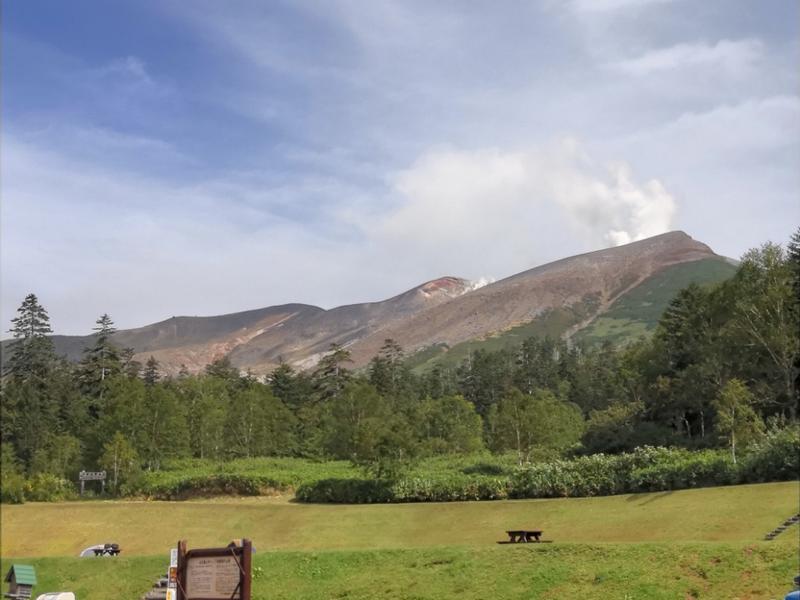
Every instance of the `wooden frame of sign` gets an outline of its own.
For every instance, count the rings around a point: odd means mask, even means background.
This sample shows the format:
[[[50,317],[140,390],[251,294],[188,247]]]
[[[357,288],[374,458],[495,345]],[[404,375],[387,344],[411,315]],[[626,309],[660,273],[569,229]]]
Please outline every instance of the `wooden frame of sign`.
[[[203,548],[187,550],[187,543],[184,539],[178,542],[177,581],[177,600],[251,600],[251,579],[252,545],[251,540],[243,539],[242,544],[219,548]]]

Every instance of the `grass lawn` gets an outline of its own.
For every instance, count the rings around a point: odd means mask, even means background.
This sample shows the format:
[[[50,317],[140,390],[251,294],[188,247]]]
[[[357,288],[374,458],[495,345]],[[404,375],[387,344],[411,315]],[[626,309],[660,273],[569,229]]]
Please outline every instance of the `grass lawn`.
[[[257,552],[253,567],[261,571],[253,584],[254,599],[369,599],[376,598],[405,599],[561,598],[676,599],[779,599],[790,589],[791,579],[798,569],[796,542],[784,540],[749,544],[723,543],[570,544],[432,548],[381,550],[303,552]],[[157,575],[165,570],[168,560],[166,555],[112,559],[40,558],[24,560],[36,567],[40,582],[35,591],[72,590],[79,600],[137,599],[147,590]],[[2,560],[2,567],[5,572],[11,561]]]
[[[788,482],[597,498],[398,505],[302,505],[283,499],[250,498],[175,502],[82,502],[1,506],[2,556],[37,566],[40,582],[36,592],[60,589],[74,590],[80,600],[137,599],[166,567],[168,552],[179,538],[187,538],[191,547],[223,545],[235,537],[251,537],[258,550],[254,563],[263,573],[254,583],[255,598],[563,598],[568,597],[627,598],[782,598],[798,569],[798,529],[796,525],[773,542],[759,542],[763,535],[799,509],[800,500],[797,482]],[[508,527],[540,526],[555,544],[496,546]],[[119,542],[124,554],[118,559],[77,559],[76,555],[84,546],[107,541]],[[7,569],[11,559],[3,558],[2,567]]]
[[[287,499],[249,498],[178,502],[106,501],[25,504],[2,507],[0,538],[3,556],[75,556],[88,545],[110,541],[120,543],[125,556],[161,554],[183,537],[194,546],[215,545],[240,537],[249,537],[260,550],[374,549],[462,545],[485,547],[502,538],[504,530],[513,527],[536,527],[544,530],[546,538],[566,542],[756,541],[798,510],[798,484],[785,482],[591,498],[371,505],[326,505],[291,503]]]

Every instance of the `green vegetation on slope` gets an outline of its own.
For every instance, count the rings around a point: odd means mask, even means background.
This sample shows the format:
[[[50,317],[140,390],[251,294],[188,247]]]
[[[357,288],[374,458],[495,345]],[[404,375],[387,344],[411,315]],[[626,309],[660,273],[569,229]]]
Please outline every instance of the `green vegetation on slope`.
[[[416,373],[426,372],[436,364],[451,368],[457,366],[472,353],[478,350],[495,351],[519,345],[526,339],[533,337],[558,339],[566,330],[589,317],[596,308],[597,302],[593,299],[588,299],[583,302],[567,307],[549,310],[534,320],[483,339],[472,340],[455,345],[451,348],[443,344],[424,349],[410,357],[407,364]]]
[[[719,283],[732,277],[736,271],[736,267],[727,260],[720,258],[710,258],[692,262],[678,264],[667,268],[651,277],[615,301],[608,310],[575,336],[575,341],[595,344],[607,341],[617,344],[633,341],[652,332],[667,307],[680,290],[693,283],[701,285],[711,285]]]

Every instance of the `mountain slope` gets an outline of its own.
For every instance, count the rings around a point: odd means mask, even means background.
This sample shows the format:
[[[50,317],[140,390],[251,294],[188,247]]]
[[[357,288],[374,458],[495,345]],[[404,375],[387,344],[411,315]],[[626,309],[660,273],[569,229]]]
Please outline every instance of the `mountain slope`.
[[[117,332],[113,339],[118,346],[135,348],[139,361],[155,355],[166,372],[176,373],[182,364],[196,372],[215,359],[228,354],[236,367],[266,374],[282,360],[301,368],[312,368],[333,342],[350,349],[356,368],[365,365],[378,351],[387,337],[397,341],[420,367],[447,351],[449,361],[455,361],[477,347],[495,348],[517,342],[531,335],[574,336],[592,342],[607,336],[617,339],[651,329],[675,291],[690,281],[704,283],[729,277],[734,268],[705,245],[680,232],[672,232],[633,243],[563,259],[529,270],[477,289],[467,280],[449,276],[433,280],[385,301],[340,306],[329,310],[303,304],[290,304],[213,317],[176,317],[144,327]],[[91,344],[90,336],[53,336],[57,351],[78,360],[83,347]]]
[[[737,267],[730,260],[720,257],[711,257],[692,262],[673,265],[652,276],[615,301],[609,309],[573,336],[576,341],[591,344],[607,341],[617,344],[634,340],[653,331],[668,304],[680,290],[692,283],[711,285],[721,282],[733,276]]]
[[[232,361],[240,367],[262,372],[265,365],[274,367],[281,359],[295,364],[302,368],[312,366],[333,342],[346,347],[359,340],[387,327],[398,326],[418,313],[447,302],[469,291],[471,285],[469,281],[453,277],[444,277],[424,284],[385,301],[344,306],[321,312],[305,320],[288,323],[281,329],[267,331],[235,349],[231,354]]]
[[[558,315],[567,335],[574,333],[610,307],[614,301],[653,275],[672,265],[716,257],[711,249],[682,232],[671,232],[633,243],[567,258],[532,269],[486,286],[417,315],[398,326],[387,327],[353,345],[351,349],[356,364],[362,364],[377,352],[384,338],[392,337],[409,352],[437,345],[453,346],[470,340],[479,339]]]

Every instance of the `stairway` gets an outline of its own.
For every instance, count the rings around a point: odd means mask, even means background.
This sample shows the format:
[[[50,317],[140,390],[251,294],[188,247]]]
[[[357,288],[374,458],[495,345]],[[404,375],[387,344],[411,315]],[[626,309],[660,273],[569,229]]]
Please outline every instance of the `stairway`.
[[[155,581],[152,590],[141,597],[141,600],[166,600],[168,580],[167,577],[161,577]]]
[[[767,541],[770,541],[783,532],[791,526],[800,522],[800,514],[797,514],[787,519],[779,526],[767,534],[763,539]]]

